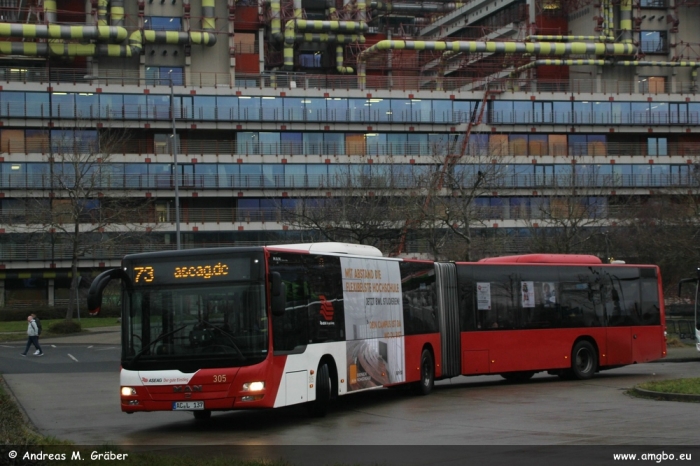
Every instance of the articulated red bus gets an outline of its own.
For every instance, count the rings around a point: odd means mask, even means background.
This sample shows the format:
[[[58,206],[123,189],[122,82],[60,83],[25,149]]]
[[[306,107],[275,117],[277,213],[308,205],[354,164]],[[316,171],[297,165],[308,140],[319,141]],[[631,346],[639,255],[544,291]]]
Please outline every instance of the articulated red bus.
[[[429,394],[435,380],[462,375],[500,374],[510,380],[525,380],[539,370],[585,379],[602,369],[660,358],[665,356],[664,314],[659,272],[656,266],[605,265],[593,256],[534,255],[492,259],[474,263],[438,263],[382,257],[376,248],[334,243],[319,243],[249,248],[222,248],[139,254],[125,257],[121,268],[106,271],[93,281],[88,298],[89,309],[98,312],[104,287],[112,278],[123,280],[121,407],[123,412],[189,410],[198,419],[207,419],[212,411],[278,407],[305,403],[313,415],[323,415],[331,398],[383,386],[412,385],[418,394]]]

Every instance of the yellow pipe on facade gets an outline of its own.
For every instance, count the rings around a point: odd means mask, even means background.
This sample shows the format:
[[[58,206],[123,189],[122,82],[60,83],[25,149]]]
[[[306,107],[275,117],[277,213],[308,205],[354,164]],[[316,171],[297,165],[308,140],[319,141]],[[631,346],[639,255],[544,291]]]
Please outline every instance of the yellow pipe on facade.
[[[97,5],[97,26],[107,26],[108,24],[107,16],[108,0],[98,0]]]
[[[122,42],[127,38],[128,32],[125,28],[113,26],[64,26],[52,24],[53,25],[40,25],[9,23],[0,23],[0,37],[18,37],[27,38],[60,39],[95,40],[115,42]]]
[[[536,55],[567,55],[571,54],[582,55],[588,54],[599,55],[634,55],[637,49],[633,44],[617,44],[573,42],[569,43],[552,43],[490,42],[466,41],[447,42],[419,41],[406,41],[382,40],[358,55],[358,83],[362,89],[366,83],[366,64],[368,57],[380,51],[393,49],[400,50],[427,50],[478,53],[482,52],[495,53],[524,53]]]

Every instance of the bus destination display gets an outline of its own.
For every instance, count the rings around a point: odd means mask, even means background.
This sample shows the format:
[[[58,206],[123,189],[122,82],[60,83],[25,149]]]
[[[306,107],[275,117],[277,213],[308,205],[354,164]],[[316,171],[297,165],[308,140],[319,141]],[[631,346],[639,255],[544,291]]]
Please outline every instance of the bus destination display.
[[[160,284],[169,284],[203,282],[209,282],[225,280],[251,280],[251,258],[245,257],[227,260],[195,261],[172,262],[132,265],[131,270],[134,285],[141,286]]]

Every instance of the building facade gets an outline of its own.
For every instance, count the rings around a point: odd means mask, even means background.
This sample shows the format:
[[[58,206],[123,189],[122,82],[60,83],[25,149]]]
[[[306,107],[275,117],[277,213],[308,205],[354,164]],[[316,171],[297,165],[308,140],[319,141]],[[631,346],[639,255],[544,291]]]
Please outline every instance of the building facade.
[[[434,205],[437,199],[450,198],[454,208],[471,211],[469,219],[448,218],[449,206],[432,210],[432,222],[472,229],[473,238],[504,236],[497,250],[482,249],[477,256],[495,252],[521,252],[518,239],[534,227],[546,226],[563,198],[576,194],[582,210],[576,215],[612,222],[625,198],[694,192],[697,187],[700,105],[696,98],[700,60],[700,7],[691,0],[472,0],[462,3],[436,1],[294,0],[61,0],[14,1],[0,5],[0,307],[41,299],[51,305],[67,298],[73,256],[77,254],[80,274],[115,266],[126,253],[167,249],[294,242],[322,239],[310,211],[338,217],[352,204],[367,212],[366,197],[390,198],[389,192],[402,194],[401,209],[383,201],[395,241],[386,243],[386,254],[430,254],[430,239],[417,234],[428,215],[425,210],[405,210],[407,204]],[[77,253],[69,239],[75,222],[83,233]]]

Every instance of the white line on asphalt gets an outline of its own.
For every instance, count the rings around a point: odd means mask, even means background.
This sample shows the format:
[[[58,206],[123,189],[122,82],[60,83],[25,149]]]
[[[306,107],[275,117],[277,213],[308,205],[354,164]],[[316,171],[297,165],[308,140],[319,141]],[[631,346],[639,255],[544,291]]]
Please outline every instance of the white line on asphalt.
[[[93,347],[93,345],[91,345],[87,347],[88,349]]]
[[[68,356],[76,362],[79,362],[74,356],[69,353],[68,352]]]
[[[0,345],[0,347],[7,348],[15,348],[12,346]]]
[[[54,348],[56,348],[56,345],[50,345]]]
[[[107,348],[99,348],[95,350],[97,351],[102,351],[114,349],[117,347],[109,347]]]

